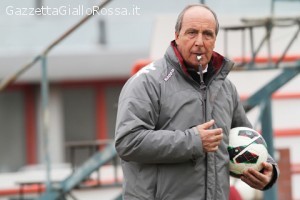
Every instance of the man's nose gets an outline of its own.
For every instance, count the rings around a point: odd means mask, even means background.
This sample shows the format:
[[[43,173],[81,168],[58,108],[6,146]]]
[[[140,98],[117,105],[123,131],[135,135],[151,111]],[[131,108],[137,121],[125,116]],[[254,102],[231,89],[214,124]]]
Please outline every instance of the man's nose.
[[[202,46],[203,44],[203,38],[201,33],[199,33],[196,38],[195,43],[196,46]]]

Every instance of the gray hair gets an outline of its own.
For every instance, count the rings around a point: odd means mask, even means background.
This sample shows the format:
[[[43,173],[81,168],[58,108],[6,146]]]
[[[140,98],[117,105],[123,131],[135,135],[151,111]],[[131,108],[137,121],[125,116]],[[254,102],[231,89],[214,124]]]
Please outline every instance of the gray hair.
[[[190,8],[198,6],[201,7],[205,8],[210,11],[213,15],[215,19],[216,24],[216,28],[215,32],[217,36],[218,32],[219,32],[219,24],[217,16],[215,12],[207,6],[203,4],[192,4],[187,6],[181,11],[181,12],[178,16],[175,27],[175,32],[179,33],[182,27],[182,25],[183,17],[186,11]]]

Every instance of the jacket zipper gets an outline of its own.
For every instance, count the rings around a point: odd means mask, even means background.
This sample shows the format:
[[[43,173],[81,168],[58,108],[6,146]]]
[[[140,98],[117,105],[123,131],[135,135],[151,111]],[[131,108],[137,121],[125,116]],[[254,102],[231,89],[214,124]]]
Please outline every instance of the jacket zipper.
[[[202,95],[204,103],[203,104],[203,109],[204,121],[206,124],[207,120],[206,104],[207,98],[207,89],[211,82],[220,72],[222,68],[222,67],[213,75],[207,84],[207,87],[205,84],[203,80],[202,66],[200,64],[199,66],[200,83],[200,91]],[[207,157],[207,153],[205,158],[206,162],[206,164],[208,164]],[[205,190],[205,197],[207,197],[207,190]],[[208,178],[206,173],[206,175],[206,185]],[[217,178],[216,170],[215,168],[215,175]],[[208,166],[206,166],[206,169],[208,169]],[[214,187],[216,188],[216,184]],[[215,157],[214,158],[215,160]]]
[[[204,103],[203,104],[203,111],[204,117],[204,121],[205,123],[207,119],[206,112],[206,102],[207,96],[206,98],[207,93],[206,86],[203,79],[202,65],[200,64],[199,63],[199,68],[200,84],[200,91],[202,95]]]

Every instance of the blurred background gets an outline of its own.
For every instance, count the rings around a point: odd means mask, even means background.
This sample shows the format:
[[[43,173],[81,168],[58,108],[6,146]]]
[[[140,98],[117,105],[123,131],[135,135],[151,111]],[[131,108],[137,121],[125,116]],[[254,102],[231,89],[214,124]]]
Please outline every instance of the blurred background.
[[[171,0],[112,0],[101,10],[53,48],[45,57],[44,66],[40,60],[23,72],[15,81],[2,88],[0,92],[0,199],[17,199],[23,196],[38,197],[53,180],[62,183],[76,171],[87,171],[87,175],[74,184],[75,189],[66,189],[66,196],[72,191],[78,199],[112,199],[119,196],[121,192],[122,173],[117,163],[110,161],[102,163],[91,169],[80,167],[114,138],[114,134],[118,97],[124,83],[136,70],[154,60],[162,57],[170,41],[174,39],[174,28],[177,15],[187,4],[203,2],[217,13],[221,27],[214,50],[237,62],[235,70],[230,74],[230,78],[236,85],[241,97],[249,107],[248,115],[256,130],[268,130],[266,137],[273,155],[281,165],[281,181],[269,195],[251,189],[236,180],[232,180],[232,185],[236,187],[243,199],[275,199],[300,199],[300,191],[296,189],[300,182],[300,158],[299,154],[300,132],[300,80],[299,76],[300,42],[298,37],[300,26],[300,1],[250,0],[208,0],[204,1],[184,0],[175,2]],[[43,51],[47,47],[91,11],[92,6],[100,5],[101,1],[93,0],[0,0],[0,81],[14,74]],[[88,187],[89,183],[83,183],[85,190],[80,190],[78,186],[88,179],[97,181],[97,189]],[[267,87],[272,89],[258,92],[274,78],[274,82]],[[44,8],[44,14],[32,12]],[[112,187],[99,187],[107,182]],[[265,98],[264,94],[268,94],[268,101],[260,100]],[[47,74],[43,79],[44,68]]]

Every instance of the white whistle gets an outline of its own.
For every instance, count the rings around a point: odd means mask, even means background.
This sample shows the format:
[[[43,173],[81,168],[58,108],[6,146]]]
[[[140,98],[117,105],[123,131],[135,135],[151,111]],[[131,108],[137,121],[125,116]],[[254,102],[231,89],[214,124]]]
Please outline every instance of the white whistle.
[[[198,61],[200,61],[202,57],[201,55],[198,55],[197,58]]]

